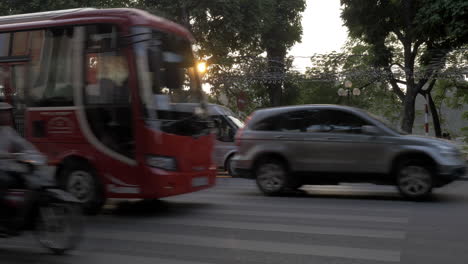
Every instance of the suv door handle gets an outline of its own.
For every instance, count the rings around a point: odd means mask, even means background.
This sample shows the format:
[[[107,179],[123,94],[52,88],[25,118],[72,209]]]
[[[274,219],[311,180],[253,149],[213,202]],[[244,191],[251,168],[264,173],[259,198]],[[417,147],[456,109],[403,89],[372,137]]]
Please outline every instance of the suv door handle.
[[[283,139],[286,138],[282,135],[278,135],[276,136],[275,137],[275,138],[279,139]]]
[[[337,137],[327,137],[324,139],[329,140],[337,140],[341,138]]]

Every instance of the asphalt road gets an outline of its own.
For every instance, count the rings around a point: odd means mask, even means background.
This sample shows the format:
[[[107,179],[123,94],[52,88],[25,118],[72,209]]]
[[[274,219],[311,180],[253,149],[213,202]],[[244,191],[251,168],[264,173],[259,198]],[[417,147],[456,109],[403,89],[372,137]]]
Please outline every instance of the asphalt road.
[[[87,229],[84,240],[78,250],[64,256],[50,255],[29,236],[0,240],[0,263],[54,264],[58,263],[113,264],[171,264],[246,263],[291,264],[300,263],[329,264],[374,263],[378,264],[389,263],[427,264],[434,263],[468,264],[468,181],[459,181],[436,191],[433,200],[425,202],[410,202],[401,199],[393,187],[382,187],[370,185],[360,185],[304,187],[305,193],[279,197],[265,197],[260,194],[253,181],[240,179],[219,178],[217,187],[212,189],[153,202],[125,203],[113,208],[109,206],[101,215],[87,219]]]

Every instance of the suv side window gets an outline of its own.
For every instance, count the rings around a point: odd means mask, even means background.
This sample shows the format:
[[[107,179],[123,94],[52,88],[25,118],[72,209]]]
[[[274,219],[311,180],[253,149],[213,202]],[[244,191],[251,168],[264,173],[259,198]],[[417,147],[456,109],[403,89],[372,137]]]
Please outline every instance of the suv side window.
[[[296,132],[306,132],[306,126],[308,118],[308,112],[310,111],[304,110],[297,110],[299,111],[294,111],[280,114],[266,118],[260,121],[254,125],[253,130],[268,131]]]
[[[320,113],[320,118],[323,128],[323,132],[343,133],[347,133],[360,134],[361,132],[361,127],[365,125],[369,125],[369,123],[358,116],[351,113],[339,110],[322,110]]]
[[[280,131],[279,126],[280,128],[279,124],[283,118],[283,115],[277,115],[269,117],[268,117],[258,121],[257,123],[253,125],[252,129],[254,130],[261,131]]]

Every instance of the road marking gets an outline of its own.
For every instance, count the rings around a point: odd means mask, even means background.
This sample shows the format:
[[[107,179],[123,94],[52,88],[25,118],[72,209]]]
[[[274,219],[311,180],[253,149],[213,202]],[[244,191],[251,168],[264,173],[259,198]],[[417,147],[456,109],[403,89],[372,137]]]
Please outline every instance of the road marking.
[[[305,191],[316,192],[327,191],[331,192],[331,191],[339,193],[342,192],[361,192],[384,193],[392,193],[398,195],[398,191],[394,186],[360,185],[339,185],[335,186],[323,185],[318,186],[310,185],[306,185],[300,188]],[[245,190],[243,189],[254,190],[252,189],[258,190],[257,186],[254,184],[243,183],[239,184],[226,183],[225,182],[221,183],[218,183],[215,188],[208,189],[213,192],[218,191],[220,192],[224,190]]]
[[[149,257],[130,255],[119,254],[97,253],[83,252],[79,252],[80,254],[79,259],[82,260],[78,262],[74,259],[74,263],[89,263],[90,261],[102,263],[123,264],[135,263],[142,264],[155,264],[159,263],[168,264],[209,264],[205,262],[190,261],[171,259],[155,257]]]
[[[314,219],[322,219],[354,221],[375,222],[398,223],[405,223],[405,225],[409,221],[407,217],[396,217],[374,216],[353,215],[345,214],[331,214],[309,213],[278,212],[264,212],[245,210],[235,210],[213,209],[200,209],[196,211],[197,213],[210,214],[235,215],[248,216],[271,217],[279,217],[292,218],[299,219],[297,218]]]
[[[156,234],[144,232],[129,232],[125,231],[115,232],[105,232],[100,231],[90,233],[87,237],[98,239],[110,239],[126,241],[143,242],[159,243],[206,247],[224,249],[244,250],[273,253],[334,257],[369,260],[379,261],[400,262],[400,252],[392,250],[382,250],[346,247],[313,245],[308,245],[292,243],[285,243],[249,240],[229,239],[197,236]]]
[[[178,225],[204,227],[208,227],[234,229],[250,230],[255,231],[278,232],[308,234],[345,236],[375,238],[396,239],[405,239],[405,232],[403,231],[357,228],[346,228],[303,225],[291,225],[281,224],[229,221],[207,220],[173,218],[172,218],[163,217],[156,220],[140,220],[138,223],[165,225]],[[126,223],[134,222],[134,220],[112,218],[113,222]],[[111,221],[110,217],[101,220],[103,224]]]
[[[1,250],[9,249],[7,250],[24,250],[31,254],[20,254],[18,257],[18,253],[10,257],[17,261],[19,259],[27,261],[31,263],[50,263],[48,264],[57,263],[63,264],[82,263],[101,263],[124,264],[132,263],[145,264],[155,264],[159,263],[168,264],[213,264],[208,262],[191,261],[154,257],[150,257],[129,255],[118,253],[97,253],[93,251],[79,250],[74,250],[69,252],[69,255],[58,258],[56,255],[43,254],[43,252],[38,253],[39,250],[46,252],[46,250],[39,247],[35,243],[36,247],[30,243],[16,243],[13,245],[0,245]],[[0,252],[0,256],[4,259],[9,257],[4,254],[6,252]]]
[[[393,201],[377,201],[374,203],[366,200],[367,204],[364,206],[356,205],[356,200],[352,199],[335,199],[331,200],[327,198],[305,197],[294,197],[290,198],[286,197],[278,197],[252,196],[252,195],[240,197],[234,200],[233,196],[221,194],[214,194],[205,192],[194,194],[190,194],[181,196],[166,198],[164,200],[169,202],[190,202],[203,203],[243,205],[250,206],[256,206],[274,209],[275,208],[281,209],[281,207],[298,209],[302,210],[325,209],[332,209],[338,211],[342,210],[347,211],[389,212],[393,212],[406,215],[413,210],[409,202]],[[294,203],[290,203],[293,199]]]
[[[385,212],[402,214],[407,215],[410,211],[410,209],[401,208],[382,208],[374,207],[352,206],[336,206],[333,204],[328,205],[318,204],[312,200],[308,203],[288,205],[290,204],[281,203],[276,200],[274,204],[270,204],[266,203],[270,197],[265,197],[263,202],[251,201],[258,199],[242,198],[238,201],[215,199],[212,197],[220,197],[217,195],[211,195],[198,193],[196,197],[172,197],[167,199],[168,202],[203,203],[221,205],[226,205],[248,207],[258,207],[258,209],[271,210],[277,211],[283,209],[311,210],[322,209],[327,209],[337,211],[354,211],[377,212]]]

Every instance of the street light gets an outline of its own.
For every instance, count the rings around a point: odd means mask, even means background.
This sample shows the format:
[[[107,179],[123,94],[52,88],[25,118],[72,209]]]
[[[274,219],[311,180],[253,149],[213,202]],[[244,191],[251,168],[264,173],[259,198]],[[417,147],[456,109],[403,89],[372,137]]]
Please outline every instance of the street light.
[[[362,93],[361,92],[359,88],[355,88],[351,90],[353,84],[352,83],[350,80],[346,80],[344,83],[345,88],[341,88],[337,90],[339,91],[337,92],[339,96],[347,96],[348,104],[349,106],[350,102],[350,98],[351,94],[354,96],[358,96]]]
[[[197,69],[200,74],[204,74],[206,72],[207,68],[206,62],[201,62],[203,61],[197,63]]]

